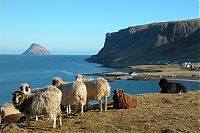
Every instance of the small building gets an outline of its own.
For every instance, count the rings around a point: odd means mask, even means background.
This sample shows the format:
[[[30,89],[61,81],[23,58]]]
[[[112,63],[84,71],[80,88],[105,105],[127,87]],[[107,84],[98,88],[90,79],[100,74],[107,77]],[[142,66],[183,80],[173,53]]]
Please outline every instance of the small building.
[[[193,65],[189,62],[184,62],[182,65],[183,68],[191,68],[191,65]]]
[[[136,72],[132,71],[128,73],[129,75],[133,76],[137,76],[138,74]]]

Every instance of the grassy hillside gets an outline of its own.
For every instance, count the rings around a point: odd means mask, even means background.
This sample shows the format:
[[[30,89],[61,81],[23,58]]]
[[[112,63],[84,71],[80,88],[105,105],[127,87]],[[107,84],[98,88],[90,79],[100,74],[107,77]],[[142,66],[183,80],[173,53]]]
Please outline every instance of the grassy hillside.
[[[32,126],[28,127],[21,126],[18,128],[9,131],[13,133],[24,132],[66,132],[70,133],[75,132],[89,133],[98,132],[121,132],[125,133],[136,132],[161,132],[161,130],[169,130],[173,133],[200,133],[200,91],[192,91],[185,94],[149,94],[133,95],[139,102],[139,107],[130,109],[124,109],[116,110],[112,109],[112,105],[109,106],[109,111],[100,113],[96,110],[91,110],[81,115],[76,116],[72,115],[65,115],[64,113],[62,117],[63,125],[61,128],[55,129],[51,129],[50,122],[43,120],[36,122],[34,120],[31,122]],[[5,125],[1,125],[2,129]]]

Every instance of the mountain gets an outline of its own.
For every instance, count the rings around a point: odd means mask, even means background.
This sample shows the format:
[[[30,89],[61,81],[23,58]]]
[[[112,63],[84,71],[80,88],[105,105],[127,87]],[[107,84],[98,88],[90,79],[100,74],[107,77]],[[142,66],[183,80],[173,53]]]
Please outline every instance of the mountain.
[[[50,52],[45,48],[39,44],[35,43],[34,43],[23,53],[21,54],[26,55],[50,55]]]
[[[200,61],[200,18],[196,19],[177,21],[164,22],[154,23],[144,25],[140,25],[117,31],[119,32],[107,33],[104,46],[98,53],[97,55],[92,55],[90,58],[86,59],[90,62],[98,63],[102,64],[106,66],[126,66],[138,64],[145,64],[157,62],[174,61],[180,61],[178,62],[187,61]]]

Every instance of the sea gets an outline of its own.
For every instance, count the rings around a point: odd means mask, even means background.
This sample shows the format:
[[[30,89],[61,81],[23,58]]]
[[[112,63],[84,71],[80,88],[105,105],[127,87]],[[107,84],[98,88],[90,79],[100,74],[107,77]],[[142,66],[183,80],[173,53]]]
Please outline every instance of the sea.
[[[75,79],[74,75],[81,74],[105,72],[112,72],[123,71],[128,72],[131,70],[125,69],[120,69],[103,67],[102,65],[94,63],[88,63],[85,59],[90,57],[90,55],[59,55],[37,56],[12,55],[0,55],[0,107],[5,103],[12,103],[12,93],[17,90],[19,90],[19,86],[23,83],[27,83],[33,88],[39,88],[51,85],[52,78],[56,76],[60,76],[64,81],[68,82],[76,80]],[[113,92],[116,88],[120,88],[124,90],[124,92],[131,94],[155,93],[159,93],[160,89],[158,85],[157,86],[158,80],[139,81],[133,80],[117,80],[114,82],[110,82],[111,90],[111,95],[108,99],[112,99]],[[199,83],[200,82],[178,80],[182,83],[190,90],[200,90]],[[91,78],[97,78],[94,76],[85,76]]]

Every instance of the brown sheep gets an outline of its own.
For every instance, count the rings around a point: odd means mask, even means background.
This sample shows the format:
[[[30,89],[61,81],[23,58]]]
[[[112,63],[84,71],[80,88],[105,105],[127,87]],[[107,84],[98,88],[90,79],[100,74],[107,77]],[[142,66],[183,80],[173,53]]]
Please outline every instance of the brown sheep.
[[[162,78],[162,80],[161,78],[158,84],[159,85],[161,89],[160,93],[186,93],[187,91],[186,87],[182,84],[180,83],[178,83],[168,82],[167,79]]]
[[[12,114],[4,116],[1,121],[1,124],[6,124],[17,123],[23,120],[25,120],[25,116],[23,114],[19,113],[17,114]]]
[[[9,103],[6,103],[2,106],[4,107],[1,107],[0,112],[1,117],[8,116],[6,115],[16,114],[20,113],[19,110],[16,109],[13,104]]]
[[[128,94],[123,92],[123,90],[117,88],[117,89],[113,91],[114,95],[113,96],[113,108],[116,109],[123,109],[134,108],[138,106],[138,101],[132,97],[132,96]]]

